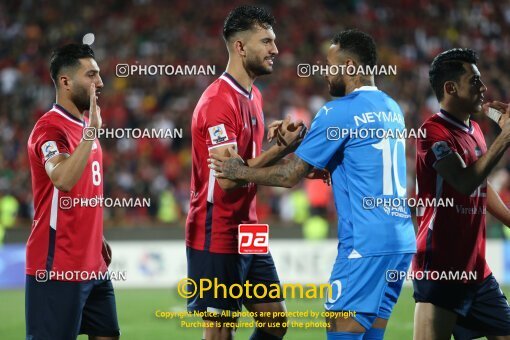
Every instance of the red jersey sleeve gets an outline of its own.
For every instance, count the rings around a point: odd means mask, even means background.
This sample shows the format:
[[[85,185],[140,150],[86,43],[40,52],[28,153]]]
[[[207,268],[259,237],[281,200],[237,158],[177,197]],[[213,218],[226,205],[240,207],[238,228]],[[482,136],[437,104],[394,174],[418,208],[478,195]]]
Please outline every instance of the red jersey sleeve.
[[[426,137],[417,140],[417,148],[418,154],[425,155],[425,164],[428,166],[433,168],[438,161],[451,154],[457,152],[457,149],[451,135],[447,130],[440,126],[432,123],[423,124],[422,130],[426,131]]]
[[[60,154],[66,154],[70,155],[68,138],[65,130],[57,126],[49,124],[41,124],[34,132],[33,136],[34,142],[34,151],[41,163],[41,164],[45,165],[46,161]]]
[[[208,99],[202,108],[201,117],[202,122],[201,130],[206,142],[207,147],[210,148],[236,143],[238,133],[236,117],[236,110],[226,101],[219,97],[213,97]]]

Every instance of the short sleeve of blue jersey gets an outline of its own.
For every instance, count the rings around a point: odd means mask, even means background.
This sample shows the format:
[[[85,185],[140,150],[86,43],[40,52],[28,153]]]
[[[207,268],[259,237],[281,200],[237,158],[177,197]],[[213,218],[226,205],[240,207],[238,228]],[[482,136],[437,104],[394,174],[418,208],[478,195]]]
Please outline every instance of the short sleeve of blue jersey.
[[[341,132],[348,129],[349,114],[343,109],[347,106],[334,102],[329,102],[321,108],[313,120],[309,131],[295,153],[300,158],[316,168],[325,169],[337,152],[342,152],[349,135]]]

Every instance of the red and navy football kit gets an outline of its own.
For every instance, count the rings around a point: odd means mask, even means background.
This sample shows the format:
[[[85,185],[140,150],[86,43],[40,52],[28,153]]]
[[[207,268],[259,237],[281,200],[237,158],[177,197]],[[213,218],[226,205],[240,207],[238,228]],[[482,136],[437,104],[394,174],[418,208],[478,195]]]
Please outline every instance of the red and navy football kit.
[[[426,206],[417,210],[417,218],[419,226],[417,238],[417,252],[413,260],[412,268],[414,272],[414,297],[417,302],[427,302],[458,313],[458,321],[453,335],[459,338],[510,334],[510,309],[504,296],[485,259],[486,235],[486,216],[487,184],[485,180],[473,193],[466,195],[458,192],[443,179],[435,168],[437,162],[452,154],[457,153],[467,168],[477,161],[487,150],[483,134],[478,124],[471,120],[469,126],[442,110],[425,121],[420,129],[426,132],[426,137],[417,139],[416,165],[417,177],[417,198],[424,201],[434,199],[438,202],[453,201],[453,205]],[[423,273],[429,273],[425,280],[416,279],[424,277]]]
[[[31,170],[34,205],[34,218],[26,252],[26,295],[27,339],[66,339],[75,338],[80,333],[102,336],[111,336],[120,334],[117,320],[113,288],[110,280],[93,280],[108,270],[102,255],[103,237],[103,211],[100,205],[89,206],[78,203],[85,199],[101,199],[103,195],[103,184],[102,151],[98,139],[94,141],[87,163],[80,178],[69,192],[62,192],[55,187],[46,172],[45,167],[46,162],[58,155],[66,154],[70,156],[82,141],[83,131],[88,121],[78,119],[56,103],[52,109],[40,118],[33,129],[28,141],[28,152]]]
[[[252,283],[264,282],[269,284],[279,282],[271,255],[238,255],[238,225],[257,223],[256,206],[256,198],[257,186],[252,182],[227,192],[222,190],[214,176],[214,171],[208,167],[209,151],[215,148],[230,145],[237,147],[237,153],[245,160],[260,156],[264,131],[264,121],[262,109],[262,97],[255,85],[249,93],[232,76],[225,72],[204,91],[193,113],[191,128],[192,138],[192,172],[190,208],[186,224],[186,238],[188,265],[188,276],[198,282],[201,278],[216,279],[224,285],[241,284],[248,280]],[[250,303],[250,301],[239,299],[215,299],[211,296],[206,296],[202,299],[196,296],[188,299],[188,310],[240,310],[242,303]]]

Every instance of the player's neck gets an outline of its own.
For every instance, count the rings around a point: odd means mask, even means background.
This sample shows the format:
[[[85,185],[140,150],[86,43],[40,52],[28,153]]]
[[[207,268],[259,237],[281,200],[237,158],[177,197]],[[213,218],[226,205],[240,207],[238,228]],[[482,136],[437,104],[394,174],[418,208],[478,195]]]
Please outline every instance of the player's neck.
[[[70,100],[57,96],[56,100],[56,104],[60,105],[61,106],[69,113],[81,120],[83,120],[83,113],[79,111],[79,110],[75,104]]]
[[[453,107],[449,105],[441,105],[441,109],[445,111],[452,116],[461,121],[466,125],[469,126],[470,118],[471,113],[467,113],[462,111],[457,110]]]
[[[373,76],[369,78],[358,78],[346,83],[346,95],[349,94],[354,91],[354,90],[363,86],[375,86],[375,84]]]
[[[250,76],[247,72],[243,67],[237,67],[233,65],[229,62],[225,71],[229,74],[245,89],[249,92],[251,92],[251,91],[255,78]]]

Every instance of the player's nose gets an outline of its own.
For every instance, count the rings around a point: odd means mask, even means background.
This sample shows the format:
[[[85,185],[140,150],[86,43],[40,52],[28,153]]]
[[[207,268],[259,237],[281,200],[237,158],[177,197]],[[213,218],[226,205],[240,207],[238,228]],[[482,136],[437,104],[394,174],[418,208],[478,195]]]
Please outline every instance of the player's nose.
[[[102,81],[101,77],[100,76],[98,82],[95,83],[97,89],[98,88],[103,88],[104,86],[103,82]]]
[[[273,42],[271,45],[271,50],[269,51],[271,54],[276,56],[276,54],[277,56],[279,52],[278,51],[276,44]]]
[[[480,88],[480,92],[483,93],[487,91],[487,87],[481,80],[480,82],[481,86]]]

